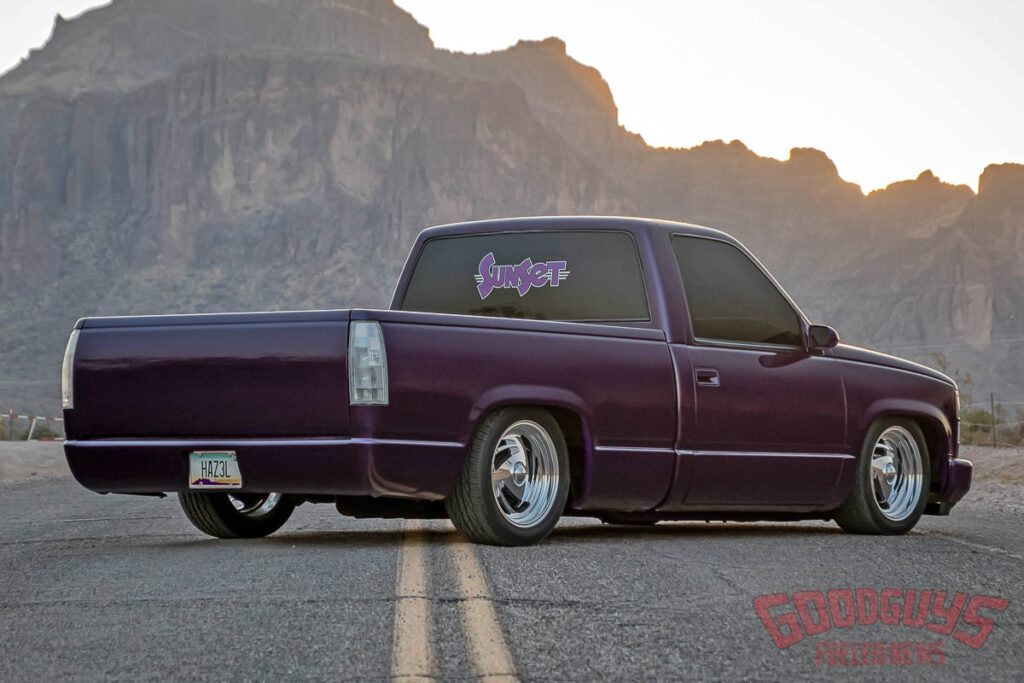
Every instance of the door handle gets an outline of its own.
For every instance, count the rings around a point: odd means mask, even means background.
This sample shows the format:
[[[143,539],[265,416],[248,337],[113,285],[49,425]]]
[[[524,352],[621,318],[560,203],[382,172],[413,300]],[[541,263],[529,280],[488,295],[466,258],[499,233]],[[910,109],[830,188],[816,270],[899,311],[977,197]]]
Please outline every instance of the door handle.
[[[718,371],[716,369],[706,368],[697,368],[695,371],[697,385],[701,386],[716,387],[720,386],[720,379]]]

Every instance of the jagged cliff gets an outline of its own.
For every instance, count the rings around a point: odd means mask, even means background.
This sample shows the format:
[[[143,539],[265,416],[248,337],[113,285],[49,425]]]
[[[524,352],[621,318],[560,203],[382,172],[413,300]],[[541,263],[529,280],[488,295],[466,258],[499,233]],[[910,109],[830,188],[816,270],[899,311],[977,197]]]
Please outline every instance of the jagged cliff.
[[[427,30],[389,0],[121,0],[69,22],[58,18],[50,41],[0,82],[0,403],[52,409],[61,345],[75,317],[96,314],[384,304],[415,232],[433,223],[493,216],[556,213],[642,214],[703,223],[730,230],[754,248],[814,317],[833,324],[850,340],[897,348],[920,359],[937,350],[999,392],[1024,394],[1024,346],[1000,341],[1024,334],[1024,166],[1006,165],[987,168],[976,196],[969,188],[944,184],[930,173],[867,195],[841,178],[829,158],[819,150],[795,149],[786,162],[759,157],[740,143],[709,142],[690,150],[653,149],[620,127],[612,94],[598,72],[570,59],[561,40],[529,41],[490,55],[457,55],[433,48]]]

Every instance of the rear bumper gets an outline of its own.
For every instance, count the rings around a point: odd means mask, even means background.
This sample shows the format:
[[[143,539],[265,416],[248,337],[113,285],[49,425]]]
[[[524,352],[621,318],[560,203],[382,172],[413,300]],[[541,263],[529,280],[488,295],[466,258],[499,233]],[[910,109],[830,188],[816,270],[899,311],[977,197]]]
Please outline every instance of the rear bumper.
[[[972,483],[973,463],[963,459],[953,459],[947,462],[947,469],[944,474],[942,487],[937,496],[926,505],[925,514],[940,515],[948,515],[953,506],[962,499],[969,490]]]
[[[103,493],[147,493],[188,491],[188,456],[191,451],[226,450],[236,451],[243,482],[242,491],[319,495],[382,496],[434,500],[446,497],[455,486],[463,463],[464,445],[452,442],[385,440],[351,438],[347,439],[145,440],[86,440],[65,442],[65,452],[71,472],[79,483],[91,490]]]

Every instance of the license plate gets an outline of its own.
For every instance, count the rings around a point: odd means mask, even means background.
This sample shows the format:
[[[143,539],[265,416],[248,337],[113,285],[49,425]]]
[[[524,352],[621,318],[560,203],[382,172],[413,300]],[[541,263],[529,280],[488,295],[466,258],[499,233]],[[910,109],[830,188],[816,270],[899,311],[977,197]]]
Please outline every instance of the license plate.
[[[189,489],[238,489],[243,485],[235,451],[202,451],[190,453],[189,482]]]

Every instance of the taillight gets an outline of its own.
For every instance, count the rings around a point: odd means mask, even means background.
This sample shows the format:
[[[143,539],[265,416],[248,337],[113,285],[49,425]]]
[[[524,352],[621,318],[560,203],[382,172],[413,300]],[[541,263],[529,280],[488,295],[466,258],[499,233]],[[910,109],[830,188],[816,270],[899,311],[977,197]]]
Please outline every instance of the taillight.
[[[350,397],[350,405],[388,405],[388,382],[386,353],[382,331],[379,323],[374,321],[353,321],[350,326],[348,358]]]
[[[74,403],[73,368],[75,354],[80,330],[74,329],[71,334],[66,347],[63,359],[61,376],[62,388],[62,406],[66,409],[73,409]]]

